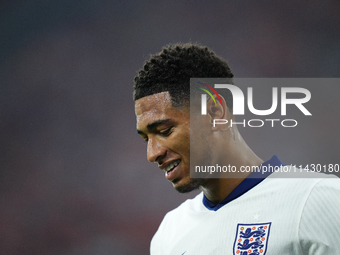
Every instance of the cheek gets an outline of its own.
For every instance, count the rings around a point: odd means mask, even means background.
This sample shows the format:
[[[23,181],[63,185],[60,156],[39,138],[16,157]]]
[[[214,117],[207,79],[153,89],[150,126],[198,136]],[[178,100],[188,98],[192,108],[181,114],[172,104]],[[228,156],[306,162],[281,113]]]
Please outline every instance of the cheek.
[[[174,134],[171,140],[171,146],[175,152],[176,152],[183,155],[183,156],[186,154],[190,154],[190,133],[187,129],[187,132],[178,133]]]

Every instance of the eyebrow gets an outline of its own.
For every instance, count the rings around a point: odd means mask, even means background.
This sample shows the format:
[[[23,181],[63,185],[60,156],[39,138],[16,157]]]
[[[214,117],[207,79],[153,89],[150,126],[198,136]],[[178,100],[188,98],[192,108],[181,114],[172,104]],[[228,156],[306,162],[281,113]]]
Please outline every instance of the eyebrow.
[[[163,119],[161,120],[157,120],[153,122],[148,124],[147,127],[148,131],[149,130],[155,129],[158,126],[164,124],[165,124],[171,121],[171,119]],[[144,132],[140,131],[142,130],[137,129],[137,133],[140,134],[144,134]]]

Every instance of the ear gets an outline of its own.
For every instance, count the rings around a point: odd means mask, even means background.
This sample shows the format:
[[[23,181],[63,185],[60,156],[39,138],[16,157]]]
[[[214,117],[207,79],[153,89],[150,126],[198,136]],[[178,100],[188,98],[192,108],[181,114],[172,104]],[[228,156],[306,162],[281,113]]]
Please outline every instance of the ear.
[[[212,125],[212,131],[217,131],[222,128],[222,126],[226,125],[229,126],[229,124],[216,124],[214,128],[213,124],[213,120],[216,119],[225,119],[229,122],[231,118],[230,113],[226,104],[226,102],[224,98],[219,94],[221,101],[220,101],[216,95],[213,96],[215,100],[215,101],[211,98],[210,97],[207,103],[207,113],[210,117],[211,127]]]

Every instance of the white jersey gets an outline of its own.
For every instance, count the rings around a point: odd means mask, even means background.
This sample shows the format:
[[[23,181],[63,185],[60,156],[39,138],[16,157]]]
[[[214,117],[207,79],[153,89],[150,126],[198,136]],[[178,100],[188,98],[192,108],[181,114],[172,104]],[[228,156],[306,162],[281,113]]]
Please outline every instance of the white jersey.
[[[233,194],[230,200],[217,206],[208,201],[202,193],[191,199],[184,202],[177,208],[167,213],[151,242],[151,255],[158,255],[184,255],[232,254],[241,255],[276,254],[283,255],[304,254],[317,255],[340,254],[340,178],[325,178],[329,175],[319,175],[323,178],[267,178],[257,183],[248,189],[246,184]],[[276,177],[277,173],[273,173],[270,177]],[[277,161],[274,157],[270,160]]]

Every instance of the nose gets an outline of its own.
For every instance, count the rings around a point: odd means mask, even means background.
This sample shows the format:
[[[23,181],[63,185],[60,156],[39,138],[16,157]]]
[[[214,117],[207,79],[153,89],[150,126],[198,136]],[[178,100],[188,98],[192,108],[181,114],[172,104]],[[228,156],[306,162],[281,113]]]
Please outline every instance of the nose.
[[[147,157],[149,162],[158,162],[158,163],[165,157],[166,153],[166,148],[159,143],[156,139],[150,139],[149,137],[147,148]]]

